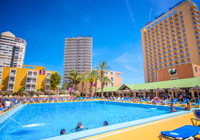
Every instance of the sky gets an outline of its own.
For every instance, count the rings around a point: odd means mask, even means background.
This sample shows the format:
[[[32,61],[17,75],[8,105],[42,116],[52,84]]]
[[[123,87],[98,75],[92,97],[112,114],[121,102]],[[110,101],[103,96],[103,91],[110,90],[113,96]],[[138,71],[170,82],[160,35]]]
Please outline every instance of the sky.
[[[72,37],[90,35],[93,37],[92,68],[94,68],[101,61],[106,61],[111,68],[110,71],[115,71],[122,72],[122,84],[135,84],[144,83],[143,57],[142,50],[141,34],[140,30],[145,27],[144,25],[162,13],[167,11],[169,7],[173,6],[181,0],[0,0],[0,32],[10,31],[17,37],[25,39],[27,43],[24,64],[40,66],[45,66],[46,70],[56,71],[63,76],[64,45],[65,37]],[[200,5],[200,0],[193,0],[197,6]]]

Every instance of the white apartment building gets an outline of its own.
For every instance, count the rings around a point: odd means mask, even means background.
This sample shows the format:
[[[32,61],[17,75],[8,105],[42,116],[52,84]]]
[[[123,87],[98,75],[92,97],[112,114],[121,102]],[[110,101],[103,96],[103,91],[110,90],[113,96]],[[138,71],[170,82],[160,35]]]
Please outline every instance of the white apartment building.
[[[83,73],[86,71],[91,69],[92,67],[92,40],[93,38],[89,36],[77,36],[77,38],[65,38],[64,60],[63,79],[63,83],[67,82],[67,75],[70,71],[70,70],[74,69],[78,71],[79,73]]]
[[[15,35],[8,31],[6,32],[2,32],[2,34],[0,34],[0,82],[1,84],[1,80],[3,71],[3,67],[14,67],[21,68],[24,62],[25,51],[26,47],[26,42],[25,40],[21,38],[15,37]]]

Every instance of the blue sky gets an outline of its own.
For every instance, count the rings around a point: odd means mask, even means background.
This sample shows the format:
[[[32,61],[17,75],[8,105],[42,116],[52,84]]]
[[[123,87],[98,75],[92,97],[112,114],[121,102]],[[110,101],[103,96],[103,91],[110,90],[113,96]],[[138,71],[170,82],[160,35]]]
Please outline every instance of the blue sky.
[[[24,38],[27,42],[27,45],[24,64],[43,66],[45,66],[47,70],[58,71],[58,73],[62,75],[63,71],[64,45],[65,37],[75,37],[78,35],[91,35],[93,38],[93,51],[92,66],[95,67],[98,63],[98,61],[106,61],[112,69],[110,70],[122,72],[123,83],[129,84],[144,83],[143,57],[142,54],[141,30],[145,24],[163,12],[167,11],[169,7],[173,6],[181,0],[108,0],[32,0],[0,0],[0,17],[1,21],[0,26],[0,32],[10,31],[18,37]],[[200,5],[200,1],[196,0],[192,0],[198,5]]]

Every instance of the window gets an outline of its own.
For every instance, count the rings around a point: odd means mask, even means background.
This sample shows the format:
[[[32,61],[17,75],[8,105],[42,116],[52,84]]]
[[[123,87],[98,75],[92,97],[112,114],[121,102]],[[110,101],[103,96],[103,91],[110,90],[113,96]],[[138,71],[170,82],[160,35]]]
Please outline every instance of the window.
[[[182,15],[182,11],[181,12],[180,10],[179,15]]]
[[[182,29],[182,32],[185,33],[185,29]]]
[[[113,83],[111,83],[111,87],[113,87]]]
[[[181,26],[183,29],[185,27],[183,23]]]
[[[111,81],[113,81],[113,77],[111,77]]]
[[[186,37],[186,33],[185,34],[184,32],[183,37]]]
[[[184,20],[181,20],[181,24],[185,23],[184,22]]]
[[[195,67],[195,72],[198,73],[198,70],[196,66]]]
[[[184,38],[184,42],[187,42],[187,38]]]
[[[184,44],[186,48],[187,46],[188,48],[188,44],[187,43]]]
[[[188,52],[188,48],[185,48],[185,51]]]
[[[183,15],[179,17],[181,18],[179,19],[183,19]]]
[[[187,62],[190,62],[190,58],[187,58]]]
[[[113,72],[111,72],[111,75],[113,75]]]
[[[186,57],[189,57],[189,53],[186,53]]]

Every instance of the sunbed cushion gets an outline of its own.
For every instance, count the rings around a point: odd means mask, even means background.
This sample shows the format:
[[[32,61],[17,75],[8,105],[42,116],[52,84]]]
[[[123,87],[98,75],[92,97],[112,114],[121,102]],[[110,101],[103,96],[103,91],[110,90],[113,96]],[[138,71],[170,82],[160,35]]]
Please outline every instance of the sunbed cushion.
[[[189,125],[185,125],[185,126],[179,128],[171,131],[161,131],[161,134],[169,137],[176,138],[180,138],[184,139],[192,136],[193,137],[200,133],[200,127],[196,126]]]

